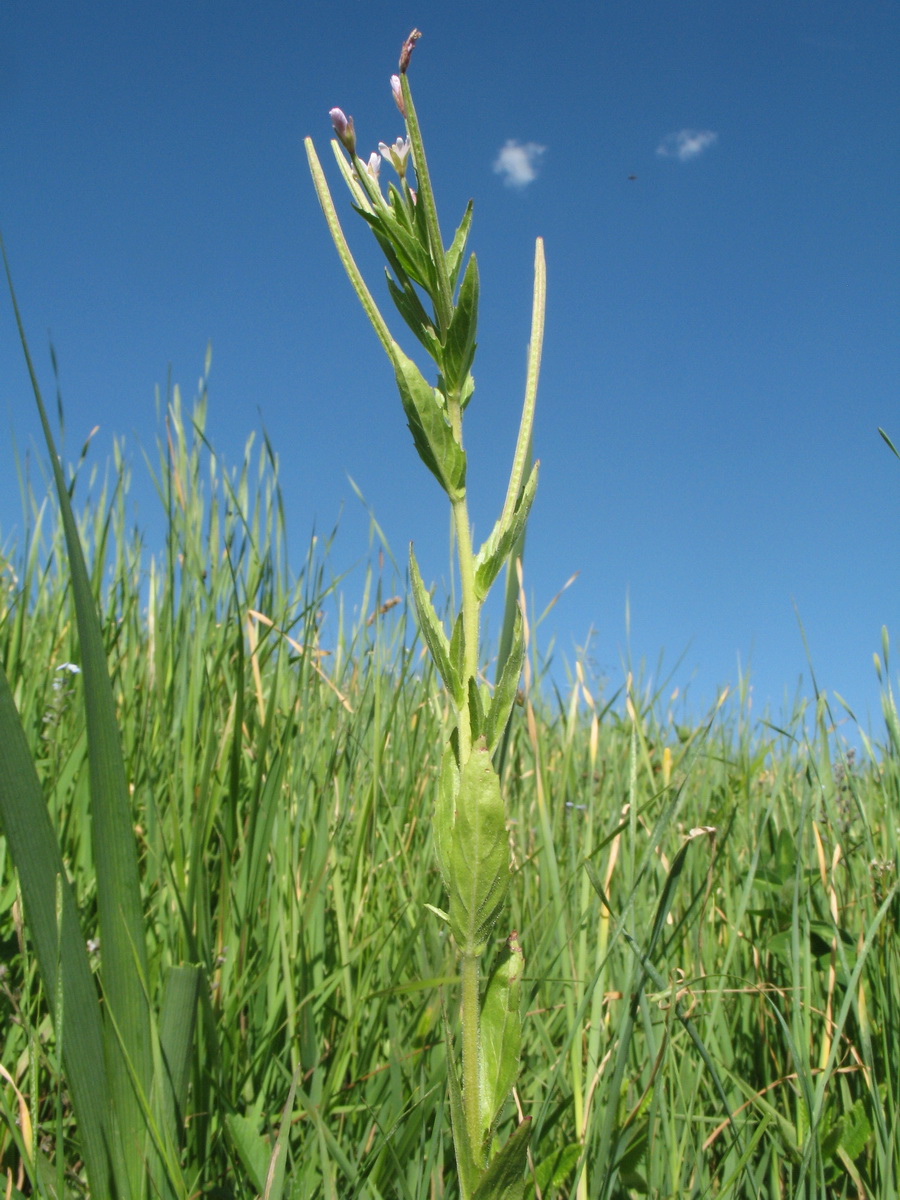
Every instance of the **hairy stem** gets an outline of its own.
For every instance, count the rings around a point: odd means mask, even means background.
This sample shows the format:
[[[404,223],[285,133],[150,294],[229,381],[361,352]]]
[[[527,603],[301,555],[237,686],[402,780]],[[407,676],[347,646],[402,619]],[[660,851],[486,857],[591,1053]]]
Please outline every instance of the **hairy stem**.
[[[480,1057],[480,1013],[479,996],[480,962],[477,955],[463,955],[461,961],[461,979],[463,1104],[467,1134],[472,1158],[479,1170],[484,1166],[481,1146],[479,1093]]]

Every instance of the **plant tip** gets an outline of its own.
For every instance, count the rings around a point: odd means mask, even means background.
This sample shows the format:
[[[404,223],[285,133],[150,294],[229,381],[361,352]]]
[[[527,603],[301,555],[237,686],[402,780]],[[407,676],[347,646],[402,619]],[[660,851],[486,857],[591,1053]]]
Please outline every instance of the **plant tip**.
[[[417,41],[422,35],[418,29],[414,28],[405,41],[402,48],[399,63],[399,71],[401,75],[406,73],[411,55]]]
[[[356,145],[354,125],[352,117],[347,117],[340,108],[335,107],[328,112],[335,133],[351,157],[355,156]]]

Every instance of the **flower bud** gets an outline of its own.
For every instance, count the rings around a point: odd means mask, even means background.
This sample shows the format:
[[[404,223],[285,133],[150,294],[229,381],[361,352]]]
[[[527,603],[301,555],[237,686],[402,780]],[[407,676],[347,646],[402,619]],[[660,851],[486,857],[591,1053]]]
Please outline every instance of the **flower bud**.
[[[381,155],[373,151],[366,165],[366,170],[371,179],[377,184],[379,177],[381,162]]]
[[[409,64],[410,57],[417,41],[422,35],[418,29],[413,29],[403,45],[401,52],[399,63],[399,68],[400,74],[405,74]]]
[[[356,149],[355,132],[352,117],[347,117],[340,108],[332,108],[329,113],[335,133],[351,157],[355,157]]]
[[[406,118],[405,106],[402,94],[401,82],[398,75],[392,75],[390,80],[392,92],[396,105],[402,116]]]

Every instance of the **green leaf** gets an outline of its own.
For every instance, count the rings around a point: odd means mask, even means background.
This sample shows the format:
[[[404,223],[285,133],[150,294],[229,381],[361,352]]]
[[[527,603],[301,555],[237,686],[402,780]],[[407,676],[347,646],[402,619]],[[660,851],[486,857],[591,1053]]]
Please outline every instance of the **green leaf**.
[[[473,739],[480,737],[484,731],[485,721],[484,707],[480,690],[476,680],[470,676],[468,683],[468,703],[470,730]]]
[[[412,156],[418,186],[415,213],[416,228],[423,246],[427,244],[434,271],[435,287],[428,292],[434,304],[441,330],[446,330],[452,312],[452,291],[448,274],[446,254],[444,248],[419,124],[406,73],[401,71],[401,89]]]
[[[441,363],[442,373],[449,389],[456,392],[461,390],[469,374],[475,355],[479,290],[479,283],[476,259],[474,253],[469,260],[444,343]]]
[[[196,1019],[202,973],[201,967],[194,965],[183,965],[170,968],[160,1013],[159,1028],[160,1045],[165,1075],[163,1083],[163,1107],[173,1145],[181,1145],[190,1075]]]
[[[491,1162],[482,1177],[473,1195],[472,1200],[522,1200],[525,1186],[524,1171],[527,1164],[527,1152],[532,1132],[532,1122],[530,1117],[526,1117],[517,1128],[509,1140]]]
[[[256,1194],[261,1196],[264,1191],[270,1156],[270,1147],[267,1139],[258,1132],[258,1122],[242,1115],[229,1113],[225,1117],[225,1124],[232,1144]]]
[[[627,1186],[644,1193],[647,1191],[646,1183],[640,1169],[646,1160],[649,1136],[649,1122],[646,1117],[630,1139],[617,1164],[617,1168],[623,1183]]]
[[[484,599],[525,527],[537,487],[539,463],[535,462],[513,510],[505,524],[501,520],[497,522],[488,538],[479,550],[476,559],[476,586],[478,599]]]
[[[521,1046],[521,981],[524,968],[524,958],[517,934],[514,930],[509,936],[505,953],[490,978],[483,1003],[481,1019],[481,1051],[479,1095],[483,1136],[488,1138],[518,1074]]]
[[[460,682],[458,696],[453,696],[459,708],[462,704],[466,693],[465,674],[465,636],[462,610],[460,611],[455,622],[451,636],[449,652],[451,664],[455,676]]]
[[[504,809],[499,782],[483,737],[475,745],[461,772],[452,837],[450,880],[450,916],[451,928],[461,953],[468,955],[480,955],[504,902],[509,887],[509,855]]]
[[[99,999],[91,971],[71,886],[66,875],[56,837],[5,672],[0,665],[0,825],[18,874],[26,917],[46,995],[55,1021],[58,971],[65,1008],[63,1055],[83,1155],[93,1197],[105,1200],[114,1194],[108,1150],[112,1109],[105,1065]],[[56,909],[57,881],[61,881],[61,910],[58,927]]]
[[[446,262],[452,290],[455,290],[472,221],[473,203],[470,199],[467,205],[461,222],[455,233],[453,241],[449,249],[446,253]]]
[[[549,1157],[542,1160],[534,1169],[535,1180],[526,1180],[525,1194],[526,1200],[530,1200],[535,1194],[535,1185],[542,1196],[553,1195],[562,1190],[563,1185],[577,1165],[583,1152],[583,1147],[577,1143],[571,1143],[562,1147]]]
[[[900,458],[900,454],[897,450],[888,434],[880,427],[878,427],[878,432],[891,451],[893,452],[896,457]]]
[[[82,662],[88,749],[92,838],[102,956],[105,1056],[109,1077],[110,1099],[121,1139],[111,1142],[120,1189],[136,1196],[142,1192],[144,1169],[141,1152],[146,1139],[144,1108],[150,1096],[153,1069],[150,1030],[151,1024],[146,984],[149,974],[138,863],[130,801],[102,632],[70,498],[26,342],[4,249],[3,253],[16,322],[53,471],[63,525]]]
[[[782,829],[777,837],[774,859],[771,865],[780,883],[792,882],[796,870],[797,854],[796,844],[790,832],[786,829]]]
[[[474,392],[475,384],[473,376],[470,373],[465,380],[460,393],[460,404],[461,410],[465,410]]]
[[[524,624],[520,610],[516,607],[512,644],[494,693],[486,720],[485,731],[489,751],[493,756],[504,734],[517,696],[519,680],[525,656]]]
[[[430,260],[414,234],[397,218],[397,214],[391,210],[379,209],[371,213],[361,209],[356,210],[371,227],[383,250],[387,250],[385,243],[389,245],[397,262],[405,273],[413,280],[430,291],[429,279],[432,273]]]
[[[475,382],[471,373],[469,373],[466,378],[459,392],[458,398],[461,410],[465,410],[474,392]],[[437,387],[442,396],[446,396],[449,386],[441,373],[439,374]]]
[[[452,501],[462,499],[465,493],[466,461],[465,453],[455,439],[445,416],[440,398],[425,380],[415,363],[404,354],[397,344],[392,342],[392,353],[397,383],[407,420],[419,456],[428,468],[435,476]]]
[[[389,292],[399,312],[408,326],[435,362],[440,362],[441,347],[432,323],[411,284],[407,282],[401,288],[386,269],[386,276]]]
[[[865,1105],[862,1099],[857,1099],[852,1106],[843,1116],[843,1128],[840,1145],[849,1159],[854,1160],[860,1156],[874,1133],[873,1127],[867,1115]]]
[[[462,703],[463,691],[463,683],[454,666],[451,656],[451,645],[447,638],[442,624],[435,611],[428,592],[424,585],[411,544],[409,559],[411,584],[418,625],[436,668],[446,688],[457,704]]]

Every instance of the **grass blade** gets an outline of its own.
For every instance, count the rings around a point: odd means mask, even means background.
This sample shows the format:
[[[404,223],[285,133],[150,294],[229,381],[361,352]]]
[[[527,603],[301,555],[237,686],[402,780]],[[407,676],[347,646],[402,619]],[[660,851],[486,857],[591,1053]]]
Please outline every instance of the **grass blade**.
[[[148,976],[141,893],[129,795],[101,627],[69,495],[29,351],[13,287],[5,247],[0,241],[15,318],[50,459],[61,511],[81,652],[87,728],[94,864],[96,870],[104,997],[122,1039],[105,1023],[104,1042],[110,1100],[122,1141],[112,1147],[117,1163],[117,1182],[123,1191],[136,1197],[141,1191],[144,1119],[125,1058],[132,1064],[138,1087],[149,1097],[152,1074],[149,1005],[144,983]]]
[[[25,910],[46,993],[55,1017],[57,970],[65,999],[64,1055],[73,1105],[81,1132],[82,1149],[94,1197],[103,1200],[114,1195],[110,1173],[108,1092],[98,1000],[71,887],[65,872],[56,837],[5,672],[0,670],[0,823],[18,872]],[[58,931],[56,908],[57,881],[61,881],[61,910]]]

